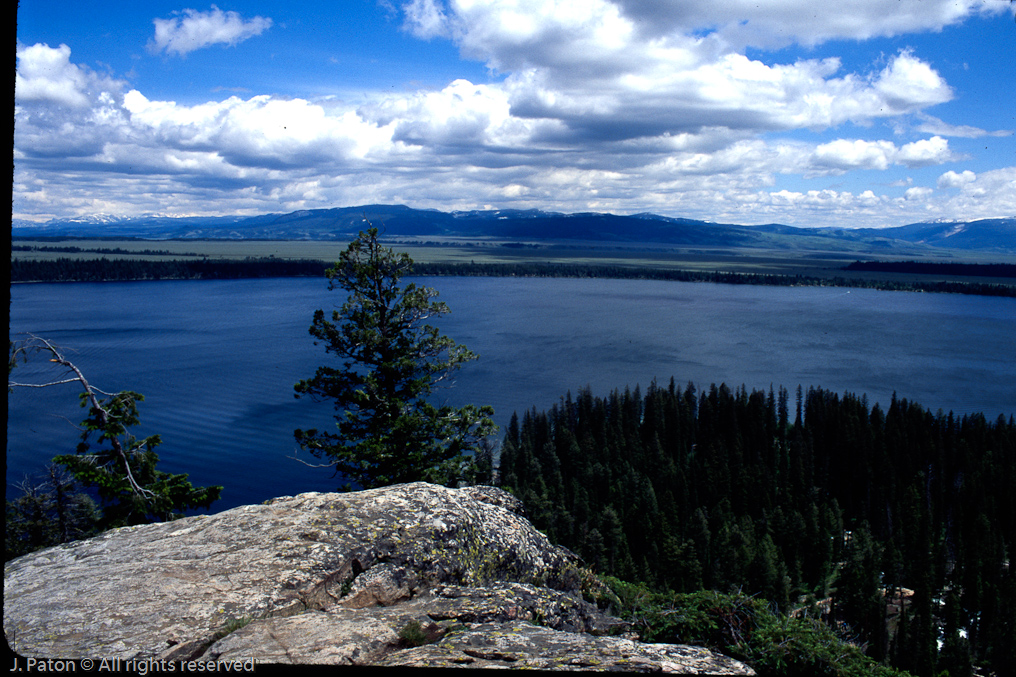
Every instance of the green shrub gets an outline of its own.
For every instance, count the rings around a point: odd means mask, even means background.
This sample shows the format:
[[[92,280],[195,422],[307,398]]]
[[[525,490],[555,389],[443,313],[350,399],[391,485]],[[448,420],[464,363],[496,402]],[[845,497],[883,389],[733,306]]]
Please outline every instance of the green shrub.
[[[408,647],[414,647],[421,646],[428,643],[429,639],[427,634],[419,621],[414,619],[408,622],[400,631],[398,636],[402,645]]]
[[[214,637],[216,641],[225,637],[251,623],[253,619],[247,615],[241,618],[229,618],[221,629],[215,633]]]
[[[703,645],[740,659],[752,667],[762,677],[828,676],[833,677],[905,677],[907,673],[879,665],[864,654],[861,648],[840,638],[832,628],[817,620],[808,618],[792,618],[773,610],[767,602],[738,593],[726,594],[706,590],[685,594],[654,592],[643,584],[635,584],[612,578],[603,579],[616,596],[607,609],[630,623],[643,641]]]

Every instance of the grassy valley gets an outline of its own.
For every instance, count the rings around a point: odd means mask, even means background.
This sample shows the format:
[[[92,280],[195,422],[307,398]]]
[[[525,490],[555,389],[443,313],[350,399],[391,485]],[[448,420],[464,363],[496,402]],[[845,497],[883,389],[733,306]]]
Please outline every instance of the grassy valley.
[[[799,228],[778,224],[743,226],[645,214],[624,216],[596,213],[564,214],[534,210],[487,210],[463,212],[420,210],[400,205],[367,205],[245,217],[146,217],[52,222],[41,225],[15,224],[12,253],[14,262],[105,259],[141,262],[177,260],[259,261],[279,268],[279,261],[304,262],[310,274],[318,274],[313,262],[333,262],[367,222],[378,225],[385,243],[408,253],[424,273],[429,265],[440,274],[634,276],[633,270],[659,277],[678,271],[696,275],[752,276],[755,282],[774,283],[772,277],[799,278],[782,283],[833,284],[943,291],[933,285],[1000,285],[1011,289],[1013,278],[999,275],[970,275],[971,270],[846,270],[855,261],[1016,264],[1016,219],[1006,218],[954,223],[921,223],[886,229]],[[14,280],[55,279],[39,267]],[[449,265],[469,264],[456,273]],[[175,276],[167,272],[155,276],[162,278]]]
[[[971,275],[962,266],[987,263],[1016,265],[1016,255],[995,254],[986,260],[984,253],[958,250],[936,251],[933,255],[918,248],[897,250],[889,258],[868,252],[797,248],[791,249],[702,246],[669,246],[657,244],[574,241],[528,241],[453,237],[433,238],[389,238],[388,243],[409,254],[423,274],[591,276],[596,277],[639,277],[728,281],[774,284],[821,284],[935,291],[977,290],[976,285],[991,287],[1005,295],[1016,294],[1016,278],[1002,275]],[[162,279],[196,275],[157,267],[172,261],[221,270],[242,265],[246,271],[218,275],[230,277],[320,275],[321,265],[333,263],[344,248],[347,241],[269,240],[201,240],[88,239],[64,238],[16,239],[12,242],[13,281],[93,279]],[[960,264],[926,272],[848,269],[853,263],[883,260]],[[84,262],[107,261],[132,262],[131,272],[105,275],[101,272],[75,273]],[[68,273],[54,273],[54,262],[63,262]],[[936,289],[941,283],[960,287]],[[667,277],[687,272],[691,277]],[[258,275],[248,272],[256,267]]]

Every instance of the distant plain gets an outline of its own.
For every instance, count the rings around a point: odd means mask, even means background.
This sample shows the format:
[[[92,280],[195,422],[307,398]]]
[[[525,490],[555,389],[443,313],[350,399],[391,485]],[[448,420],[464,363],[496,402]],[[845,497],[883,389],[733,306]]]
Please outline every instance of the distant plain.
[[[1016,286],[1014,279],[947,274],[925,274],[849,271],[842,268],[855,261],[879,260],[963,263],[1016,263],[1016,255],[957,250],[896,249],[877,253],[862,247],[835,250],[775,248],[771,249],[705,246],[680,246],[628,243],[610,244],[574,241],[556,242],[534,242],[452,237],[395,237],[385,242],[395,250],[405,252],[417,263],[544,263],[574,265],[618,266],[655,270],[677,270],[813,277],[823,279],[839,278],[898,282],[923,281],[975,282]],[[86,239],[61,238],[57,239],[15,239],[11,258],[29,260],[118,258],[160,260],[200,257],[233,260],[274,257],[278,259],[336,261],[348,243],[344,241],[276,240],[197,240]],[[58,251],[73,248],[80,251]]]

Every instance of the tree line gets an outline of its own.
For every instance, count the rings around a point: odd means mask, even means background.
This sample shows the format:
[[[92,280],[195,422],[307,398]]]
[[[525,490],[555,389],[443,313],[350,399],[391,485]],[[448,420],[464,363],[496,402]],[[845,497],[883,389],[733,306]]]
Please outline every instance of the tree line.
[[[1009,675],[1016,667],[1016,573],[1009,566],[1016,533],[1016,428],[1013,418],[989,421],[982,415],[933,414],[913,402],[894,397],[886,410],[854,395],[798,388],[793,407],[787,390],[751,391],[714,385],[699,393],[692,384],[681,389],[673,382],[596,397],[586,389],[546,411],[513,416],[501,448],[498,483],[521,498],[533,523],[555,541],[575,551],[598,572],[663,591],[737,590],[769,600],[784,613],[825,610],[831,622],[840,624],[875,658],[919,675],[968,674],[974,661]]]
[[[314,260],[291,260],[268,257],[250,257],[242,260],[214,259],[189,260],[183,259],[159,260],[127,259],[121,258],[77,259],[64,257],[51,260],[11,259],[11,282],[106,281],[185,280],[266,278],[271,277],[322,277],[327,266],[325,262]]]
[[[128,250],[120,247],[110,248],[82,248],[77,246],[65,245],[60,246],[52,245],[12,245],[12,251],[20,251],[68,253],[89,253],[123,255],[159,256],[206,257],[206,255],[192,252],[183,252],[177,253],[166,250],[154,250],[150,249],[136,250]]]
[[[1010,278],[1016,278],[1016,264],[1004,264],[1000,263],[984,264],[970,263],[938,262],[898,261],[856,261],[843,268],[850,271],[864,271],[887,272],[930,275],[973,276]]]
[[[914,291],[1016,297],[1016,286],[1003,284],[923,280],[901,281],[858,279],[836,276],[829,278],[812,276],[648,268],[636,266],[532,262],[496,263],[431,262],[414,264],[412,274],[418,276],[454,276],[600,278],[782,286],[828,286],[896,291]],[[272,257],[251,257],[241,260],[226,259],[172,260],[110,259],[105,257],[91,260],[66,258],[51,260],[11,259],[11,282],[94,281],[129,281],[183,279],[229,279],[287,277],[321,277],[329,264],[313,259],[284,259]]]

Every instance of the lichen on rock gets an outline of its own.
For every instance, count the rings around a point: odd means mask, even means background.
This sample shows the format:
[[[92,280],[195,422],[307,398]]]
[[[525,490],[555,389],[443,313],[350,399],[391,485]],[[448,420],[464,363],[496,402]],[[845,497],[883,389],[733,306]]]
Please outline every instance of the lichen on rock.
[[[349,493],[309,493],[231,509],[218,514],[110,531],[97,537],[32,553],[6,563],[4,582],[4,632],[22,656],[73,658],[257,659],[262,662],[356,664],[464,664],[458,661],[489,663],[455,647],[482,628],[536,628],[554,635],[554,655],[572,667],[582,667],[594,636],[608,641],[591,653],[595,659],[617,647],[626,626],[582,598],[599,583],[573,553],[552,544],[524,518],[520,502],[492,486],[451,489],[421,482]],[[410,623],[418,624],[427,645],[408,647],[398,634]],[[647,648],[637,655],[663,670],[678,663]],[[443,658],[430,658],[441,646],[451,647]],[[564,659],[570,641],[576,654]],[[533,665],[551,665],[532,655]]]

